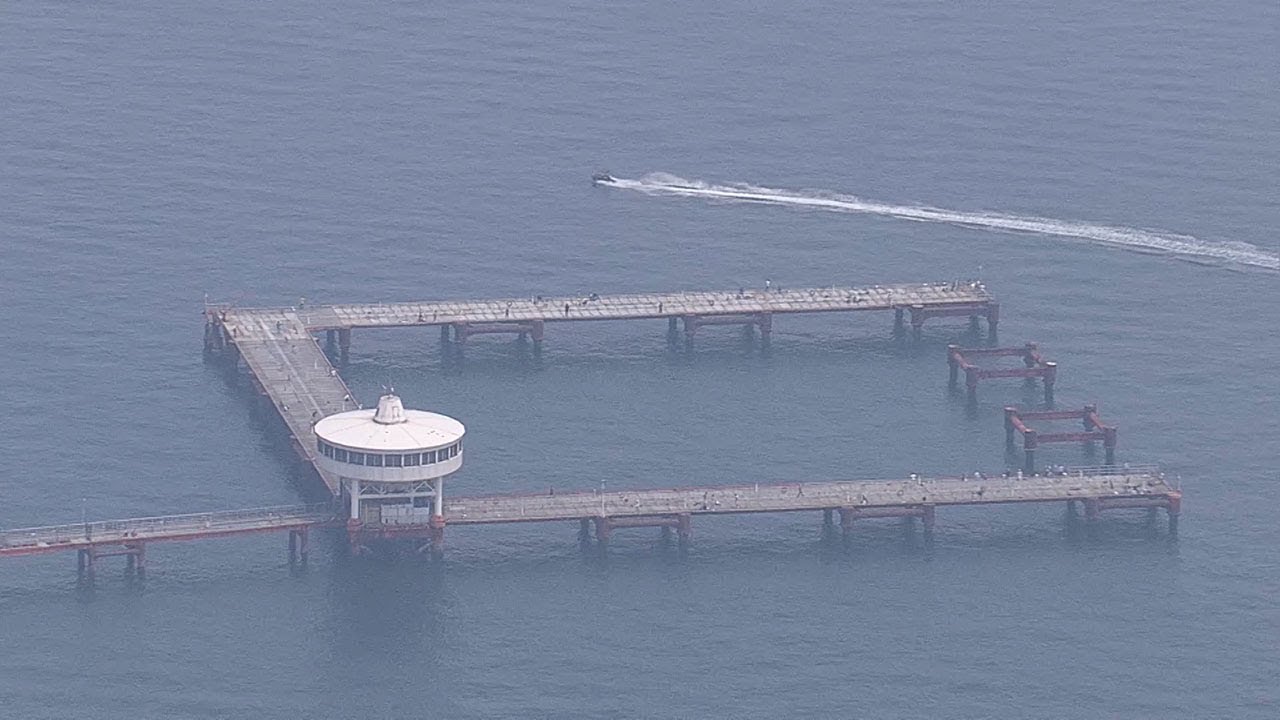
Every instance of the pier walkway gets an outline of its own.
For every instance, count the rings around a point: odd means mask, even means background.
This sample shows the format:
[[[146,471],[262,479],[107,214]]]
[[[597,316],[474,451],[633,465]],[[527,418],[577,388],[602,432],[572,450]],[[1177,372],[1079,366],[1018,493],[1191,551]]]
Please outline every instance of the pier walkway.
[[[921,514],[926,507],[1079,501],[1087,505],[1097,501],[1099,509],[1147,507],[1168,508],[1170,498],[1181,495],[1153,468],[1072,470],[1062,475],[1016,477],[931,478],[765,484],[527,495],[483,496],[445,498],[445,516],[449,525],[459,525],[604,518],[613,519],[686,514],[691,516],[836,509],[844,508],[867,517]]]
[[[831,524],[836,513],[846,537],[857,519],[918,516],[931,534],[937,507],[1023,503],[1080,504],[1086,522],[1096,521],[1102,511],[1121,509],[1166,509],[1171,534],[1176,534],[1182,494],[1154,467],[1073,469],[1057,475],[1022,477],[919,478],[693,487],[615,491],[457,497],[445,500],[445,524],[452,526],[578,520],[582,536],[594,522],[596,537],[604,543],[617,527],[658,527],[676,529],[682,541],[688,541],[694,516],[779,512],[823,511],[825,523]],[[119,555],[128,557],[131,569],[144,570],[145,545],[152,542],[194,540],[271,532],[290,532],[290,558],[306,560],[309,529],[320,527],[347,528],[348,521],[332,503],[101,521],[0,531],[0,557],[78,550],[81,572],[92,574],[96,558]],[[368,538],[420,537],[424,525],[388,523],[364,530]]]

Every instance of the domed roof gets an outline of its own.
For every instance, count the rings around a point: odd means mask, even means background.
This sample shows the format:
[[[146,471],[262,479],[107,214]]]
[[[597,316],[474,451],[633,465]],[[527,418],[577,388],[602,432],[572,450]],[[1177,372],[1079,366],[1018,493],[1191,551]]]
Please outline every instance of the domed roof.
[[[381,396],[376,409],[363,409],[339,413],[320,419],[313,428],[317,437],[334,445],[350,449],[392,453],[434,449],[451,445],[463,437],[465,429],[462,423],[448,416],[430,412],[405,409],[399,397],[393,394]]]

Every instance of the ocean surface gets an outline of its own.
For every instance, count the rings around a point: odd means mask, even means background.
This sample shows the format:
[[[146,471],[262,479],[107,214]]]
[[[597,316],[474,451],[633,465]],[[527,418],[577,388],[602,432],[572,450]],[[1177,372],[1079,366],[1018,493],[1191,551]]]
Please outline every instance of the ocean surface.
[[[145,585],[126,583],[122,562],[106,561],[93,592],[77,590],[72,556],[0,561],[0,715],[16,718],[1274,718],[1280,715],[1280,402],[1280,238],[1280,6],[1273,2],[880,3],[312,2],[14,2],[0,8],[0,450],[0,527],[299,502],[307,494],[278,445],[251,416],[247,395],[201,361],[202,302],[274,305],[577,293],[982,279],[1002,302],[1002,342],[1036,341],[1059,366],[1058,406],[1095,402],[1119,430],[1121,462],[1161,464],[1186,493],[1180,538],[1148,537],[1141,514],[1106,516],[1096,538],[1068,538],[1060,511],[1035,507],[940,512],[933,550],[891,521],[860,524],[848,552],[819,543],[820,517],[793,515],[697,520],[687,556],[660,548],[655,530],[620,531],[606,559],[581,555],[572,525],[451,529],[445,563],[344,559],[337,538],[320,537],[307,572],[290,573],[282,537],[151,547]],[[976,410],[946,391],[945,344],[970,341],[963,323],[929,322],[918,346],[895,342],[886,315],[777,319],[771,356],[750,353],[734,330],[706,330],[691,357],[667,352],[662,322],[551,326],[540,368],[521,358],[508,338],[477,338],[462,368],[444,368],[433,331],[356,332],[347,379],[366,403],[392,383],[407,403],[455,415],[469,426],[467,465],[450,490],[471,493],[988,472],[1006,467],[1000,407],[1037,398],[1017,382],[983,384]],[[654,189],[673,180],[698,188],[764,188],[825,203],[758,202]],[[1097,463],[1078,446],[1044,450],[1046,463]],[[592,188],[588,176],[601,168],[646,188]]]

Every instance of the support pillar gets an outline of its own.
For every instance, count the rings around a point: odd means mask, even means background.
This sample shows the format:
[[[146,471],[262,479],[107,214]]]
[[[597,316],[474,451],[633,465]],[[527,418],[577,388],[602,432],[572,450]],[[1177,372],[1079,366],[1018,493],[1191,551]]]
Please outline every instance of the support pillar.
[[[893,332],[896,337],[905,334],[904,309],[899,307],[894,309],[894,319]]]
[[[342,328],[338,330],[339,355],[340,363],[344,365],[348,362],[351,340],[351,328]]]
[[[932,505],[925,505],[922,509],[922,516],[923,536],[926,543],[931,543],[933,540],[935,520],[935,507]]]
[[[980,332],[980,315],[969,315],[969,332],[976,337]]]
[[[1014,419],[1018,410],[1014,407],[1006,406],[1004,409],[1005,420],[1004,421],[1006,444],[1006,450],[1012,452],[1015,447],[1015,439],[1016,427],[1014,423]]]
[[[542,349],[544,334],[544,321],[540,320],[531,321],[529,334],[533,342],[533,352],[536,357],[541,357]]]
[[[289,531],[289,561],[290,565],[297,564],[307,564],[309,552],[309,528],[303,527]]]
[[[989,344],[994,345],[998,343],[998,329],[1000,309],[999,303],[992,302],[988,304],[986,312],[988,328],[988,338]]]
[[[1105,464],[1110,466],[1115,464],[1115,453],[1117,442],[1117,429],[1114,427],[1103,427],[1104,440]]]
[[[1091,524],[1097,522],[1099,518],[1101,509],[1101,501],[1097,498],[1085,498],[1083,501],[1086,522]]]
[[[1047,406],[1052,405],[1054,401],[1054,388],[1056,380],[1056,374],[1057,362],[1044,362],[1045,369],[1043,377],[1043,385],[1044,401]]]
[[[980,370],[976,367],[966,367],[965,369],[967,396],[970,402],[976,402],[977,398],[977,391],[979,380],[979,376]]]
[[[953,389],[958,385],[959,362],[955,354],[959,350],[959,346],[952,344],[947,347],[949,374],[948,386]]]
[[[927,315],[924,307],[919,305],[910,306],[910,320],[912,328],[912,339],[918,341],[922,338],[922,328]]]
[[[853,527],[854,515],[854,509],[843,507],[838,509],[840,524],[842,541],[847,545],[849,544]]]
[[[325,331],[325,338],[326,350],[331,353],[336,345],[337,339],[335,330],[330,329]]]
[[[1180,493],[1175,493],[1168,497],[1167,513],[1168,511],[1168,526],[1170,537],[1176,537],[1178,530],[1178,522],[1180,514],[1181,497]]]
[[[145,578],[146,570],[146,558],[145,545],[141,543],[134,544],[133,567],[136,578],[140,580]]]
[[[1030,429],[1024,432],[1023,444],[1024,448],[1024,472],[1029,475],[1034,474],[1035,470],[1035,452],[1037,448],[1037,432]]]
[[[761,347],[762,352],[766,351],[770,348],[772,325],[772,313],[766,312],[759,314],[758,323],[760,331]]]
[[[683,317],[685,344],[686,349],[692,349],[697,328],[698,320],[697,316],[691,315],[687,315]]]
[[[597,541],[602,548],[608,545],[612,532],[612,525],[609,518],[601,516],[594,518],[596,537]]]
[[[430,529],[431,551],[433,558],[438,559],[442,558],[444,550],[445,527],[446,523],[443,515],[435,514],[431,518],[429,524]]]
[[[691,515],[687,513],[682,513],[677,516],[677,532],[679,545],[683,548],[687,548],[691,541]]]
[[[582,544],[586,544],[590,542],[591,538],[591,522],[589,518],[581,518],[579,522],[578,541]]]

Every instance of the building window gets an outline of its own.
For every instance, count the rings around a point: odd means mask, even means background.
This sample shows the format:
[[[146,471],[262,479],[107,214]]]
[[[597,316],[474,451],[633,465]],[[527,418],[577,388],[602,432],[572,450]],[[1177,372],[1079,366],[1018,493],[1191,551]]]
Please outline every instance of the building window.
[[[429,451],[424,453],[423,454],[423,464],[434,464],[437,460],[437,455],[436,451]]]
[[[348,454],[348,463],[356,465],[365,465],[364,454],[359,452],[350,451]]]
[[[348,462],[348,451],[344,449],[340,448],[333,448],[333,458],[338,462]]]
[[[403,455],[403,465],[406,467],[412,467],[420,465],[422,455],[419,453],[409,454]]]
[[[384,457],[386,467],[402,467],[402,456],[397,454],[395,455],[388,455]]]
[[[366,456],[365,464],[368,466],[379,467],[383,466],[383,456],[378,454],[368,453]]]

